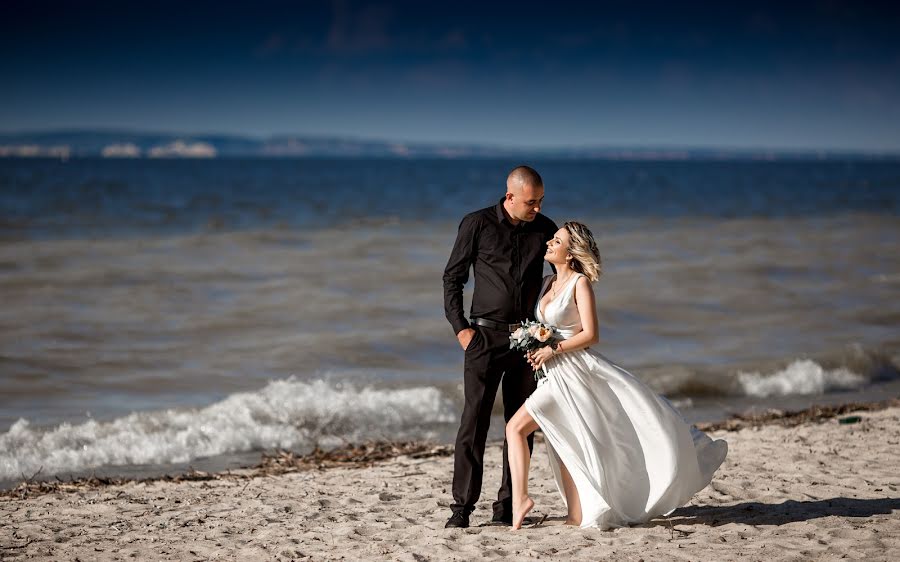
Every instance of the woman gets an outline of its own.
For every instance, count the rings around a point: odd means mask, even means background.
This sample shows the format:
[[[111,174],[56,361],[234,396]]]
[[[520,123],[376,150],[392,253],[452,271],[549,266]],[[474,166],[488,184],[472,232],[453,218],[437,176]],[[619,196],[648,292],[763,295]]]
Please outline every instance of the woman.
[[[547,375],[506,426],[506,432],[513,489],[513,530],[519,529],[535,502],[528,496],[527,483],[530,459],[525,438],[539,427],[544,433],[557,486],[567,505],[567,524],[604,529],[642,522],[680,507],[707,485],[727,454],[727,442],[711,438],[687,424],[671,404],[630,374],[589,347],[599,342],[594,297],[590,284],[600,276],[600,257],[591,231],[581,223],[567,222],[547,244],[545,259],[556,267],[557,274],[545,278],[534,316],[540,321],[555,326],[564,339],[554,347],[545,347],[529,353],[528,358],[535,370],[542,367]]]

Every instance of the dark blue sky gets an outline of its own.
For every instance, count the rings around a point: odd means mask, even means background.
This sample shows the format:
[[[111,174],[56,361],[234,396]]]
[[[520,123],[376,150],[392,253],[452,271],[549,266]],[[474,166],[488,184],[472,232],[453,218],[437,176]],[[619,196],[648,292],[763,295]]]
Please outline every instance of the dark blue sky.
[[[265,135],[286,133],[346,135],[416,141],[472,142],[524,146],[649,145],[900,150],[900,11],[889,3],[855,2],[518,2],[246,2],[60,2],[4,0],[0,22],[0,131],[104,127]]]

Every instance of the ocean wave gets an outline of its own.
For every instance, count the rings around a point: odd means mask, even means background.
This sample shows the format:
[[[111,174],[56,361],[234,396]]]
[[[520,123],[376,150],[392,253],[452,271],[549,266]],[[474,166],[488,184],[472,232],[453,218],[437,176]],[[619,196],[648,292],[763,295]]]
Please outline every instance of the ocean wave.
[[[91,420],[78,424],[63,423],[52,429],[33,428],[27,419],[19,419],[0,439],[0,479],[13,479],[40,471],[45,475],[80,471],[101,466],[182,463],[198,458],[238,452],[278,448],[293,449],[314,445],[333,446],[342,442],[374,438],[429,437],[428,425],[455,422],[457,410],[439,389],[432,387],[379,389],[322,381],[305,382],[290,378],[271,382],[259,391],[233,394],[221,401],[200,409],[138,412],[107,422]]]
[[[874,384],[897,380],[900,376],[900,356],[888,350],[870,349],[854,344],[814,358],[799,358],[784,362],[765,361],[759,364],[744,365],[728,372],[722,372],[721,368],[679,365],[660,365],[638,373],[654,390],[671,398],[687,399],[704,398],[762,398],[776,396],[809,396],[861,389]]]
[[[868,378],[842,367],[828,371],[814,361],[807,359],[794,361],[784,369],[772,374],[764,374],[756,372],[737,372],[736,380],[742,395],[758,397],[781,396],[795,394],[807,395],[824,393],[839,390],[850,390],[858,388],[870,382]]]

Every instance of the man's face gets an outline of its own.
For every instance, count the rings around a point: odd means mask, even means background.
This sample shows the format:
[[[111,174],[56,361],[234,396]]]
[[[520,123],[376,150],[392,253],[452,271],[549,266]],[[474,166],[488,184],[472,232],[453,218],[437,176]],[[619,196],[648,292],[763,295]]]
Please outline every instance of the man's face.
[[[508,191],[507,198],[510,202],[507,210],[514,219],[527,222],[533,221],[540,210],[543,203],[544,194],[544,190],[543,186],[535,187],[527,184],[523,184],[514,190]]]

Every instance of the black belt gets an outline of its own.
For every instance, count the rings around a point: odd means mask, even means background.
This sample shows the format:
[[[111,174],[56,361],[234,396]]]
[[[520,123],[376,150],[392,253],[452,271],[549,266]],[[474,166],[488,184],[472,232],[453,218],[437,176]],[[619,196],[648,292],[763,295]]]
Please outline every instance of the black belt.
[[[510,324],[496,322],[481,318],[472,318],[470,322],[477,325],[500,331],[515,332],[521,325],[520,323]]]

